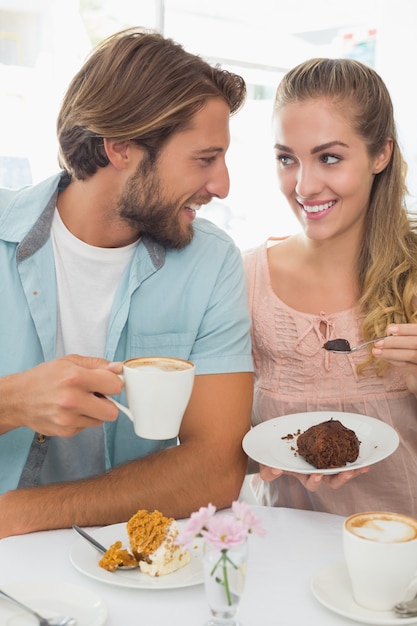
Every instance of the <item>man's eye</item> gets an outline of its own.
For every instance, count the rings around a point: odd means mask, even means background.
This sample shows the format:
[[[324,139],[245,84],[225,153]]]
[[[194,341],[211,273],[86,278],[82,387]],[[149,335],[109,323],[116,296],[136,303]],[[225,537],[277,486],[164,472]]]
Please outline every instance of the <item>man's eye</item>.
[[[213,156],[209,157],[201,157],[200,159],[203,163],[208,165],[214,162],[216,158],[216,156]]]

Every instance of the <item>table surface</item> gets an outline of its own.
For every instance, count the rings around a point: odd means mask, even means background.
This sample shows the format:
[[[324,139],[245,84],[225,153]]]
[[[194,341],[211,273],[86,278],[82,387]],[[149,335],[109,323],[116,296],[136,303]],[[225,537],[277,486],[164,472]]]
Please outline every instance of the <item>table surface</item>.
[[[239,623],[244,626],[352,626],[359,623],[339,615],[321,605],[311,593],[311,580],[322,567],[343,561],[342,544],[343,517],[322,513],[289,509],[252,506],[254,513],[261,518],[267,533],[265,537],[250,536],[246,584],[239,611]],[[203,585],[171,590],[149,590],[125,588],[104,583],[91,578],[76,569],[69,560],[69,549],[79,539],[71,528],[12,537],[0,541],[0,588],[8,584],[33,581],[63,583],[81,586],[92,591],[102,599],[108,610],[107,626],[164,626],[168,624],[186,626],[203,626],[210,616],[205,598]]]

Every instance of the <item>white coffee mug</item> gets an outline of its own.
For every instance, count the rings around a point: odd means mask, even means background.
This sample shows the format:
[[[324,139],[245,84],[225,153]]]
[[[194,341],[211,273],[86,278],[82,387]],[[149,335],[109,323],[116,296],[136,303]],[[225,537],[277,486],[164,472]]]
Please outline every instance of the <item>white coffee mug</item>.
[[[397,603],[413,596],[417,587],[417,520],[405,515],[388,512],[365,512],[350,516],[344,521],[343,532],[343,542],[345,559],[352,586],[353,597],[357,604],[368,609],[380,611],[391,611]]]
[[[107,396],[133,422],[135,433],[142,438],[161,440],[175,438],[179,433],[183,416],[191,395],[195,373],[195,365],[190,361],[177,358],[153,356],[155,357],[140,357],[129,359],[123,363],[123,373],[121,377],[124,384],[128,407]]]

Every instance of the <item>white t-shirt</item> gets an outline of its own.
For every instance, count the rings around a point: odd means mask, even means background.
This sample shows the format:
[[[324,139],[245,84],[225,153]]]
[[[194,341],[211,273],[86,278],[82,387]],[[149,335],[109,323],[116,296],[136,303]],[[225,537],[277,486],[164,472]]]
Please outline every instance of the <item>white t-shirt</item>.
[[[58,300],[58,317],[57,356],[74,353],[86,356],[104,357],[107,329],[115,293],[121,277],[137,246],[137,242],[121,248],[101,248],[92,246],[77,238],[67,229],[56,210],[52,226],[52,238],[55,260]]]
[[[58,305],[56,357],[72,353],[87,356],[104,357],[107,332],[114,296],[119,282],[139,242],[120,248],[101,248],[92,246],[75,237],[65,226],[57,210],[53,220],[51,234],[55,259]],[[103,432],[103,428],[89,428],[70,438],[52,437],[48,443],[48,449],[41,473],[41,484],[66,480],[73,480],[105,471]]]

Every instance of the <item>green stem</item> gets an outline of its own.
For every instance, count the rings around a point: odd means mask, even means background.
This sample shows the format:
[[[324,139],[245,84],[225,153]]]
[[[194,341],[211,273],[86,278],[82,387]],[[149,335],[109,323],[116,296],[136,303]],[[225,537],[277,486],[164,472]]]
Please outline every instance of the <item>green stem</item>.
[[[231,606],[232,603],[231,598],[229,586],[227,567],[227,553],[223,553],[223,562],[222,566],[223,572],[223,576],[224,584],[226,595],[228,606]]]
[[[229,585],[227,567],[227,563],[229,563],[236,569],[238,569],[237,565],[230,559],[227,553],[227,549],[222,549],[220,557],[211,570],[210,575],[213,575],[221,562],[222,564],[223,579],[216,577],[215,581],[224,586],[227,600],[228,606],[232,606],[232,600]]]

